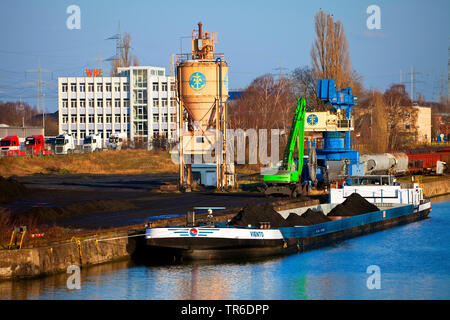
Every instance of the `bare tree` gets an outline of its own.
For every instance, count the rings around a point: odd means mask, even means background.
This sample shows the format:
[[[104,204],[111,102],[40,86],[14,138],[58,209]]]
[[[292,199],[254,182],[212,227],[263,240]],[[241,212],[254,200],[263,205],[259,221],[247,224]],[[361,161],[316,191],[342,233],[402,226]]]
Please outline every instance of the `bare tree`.
[[[404,148],[406,147],[415,141],[415,137],[417,133],[416,121],[417,115],[417,110],[412,107],[412,101],[407,93],[404,85],[400,84],[394,84],[383,94],[386,105],[389,134],[389,149],[395,149]]]
[[[314,73],[311,67],[303,67],[297,68],[292,72],[290,80],[291,82],[292,93],[294,97],[305,97],[307,104],[307,108],[316,111],[323,111],[327,109],[323,102],[317,98],[317,83],[318,79],[314,75]]]
[[[360,78],[352,68],[349,55],[348,44],[344,31],[343,24],[339,21],[335,22],[330,14],[320,10],[315,16],[315,25],[316,39],[311,50],[312,68],[315,78],[330,78],[335,79],[336,86],[340,89],[352,86],[354,94],[358,95],[362,87],[360,83]]]
[[[112,66],[111,75],[113,76],[117,76],[117,69],[120,67],[138,66],[139,65],[139,61],[137,57],[133,54],[131,52],[131,38],[130,34],[126,33],[125,34],[122,41],[122,45],[119,53],[119,57],[116,59],[112,61]]]
[[[255,79],[243,93],[240,99],[231,101],[228,108],[229,112],[228,119],[229,127],[233,129],[255,129],[257,133],[259,129],[268,129],[270,135],[270,129],[279,129],[281,134],[280,141],[280,145],[284,146],[289,132],[296,104],[296,99],[292,94],[291,81],[286,78],[280,78],[277,82],[270,73]],[[268,143],[270,147],[270,139],[268,136]],[[278,149],[281,152],[283,148]]]

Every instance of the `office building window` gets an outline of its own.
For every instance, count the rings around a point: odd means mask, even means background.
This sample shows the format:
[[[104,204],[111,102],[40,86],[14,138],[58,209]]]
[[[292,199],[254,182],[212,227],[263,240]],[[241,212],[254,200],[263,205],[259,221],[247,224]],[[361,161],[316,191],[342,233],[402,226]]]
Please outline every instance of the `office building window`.
[[[167,122],[168,118],[167,114],[162,114],[161,117],[161,122]]]
[[[97,92],[102,92],[103,91],[102,86],[102,84],[97,84]]]
[[[161,84],[161,90],[163,91],[167,91],[168,90],[167,83],[168,82],[165,82]]]
[[[71,86],[71,91],[74,92],[76,91],[76,83],[72,83]]]
[[[62,92],[67,92],[68,88],[68,87],[67,83],[63,83],[61,88]]]
[[[176,114],[172,114],[170,115],[171,121],[172,122],[176,122],[177,121],[176,116]]]
[[[167,107],[168,105],[168,99],[166,98],[162,98],[161,103],[162,103],[162,107]]]
[[[119,115],[115,115],[115,123],[120,123],[121,121],[121,116]]]
[[[80,107],[83,107],[83,109],[86,105],[86,101],[84,99],[80,99]]]
[[[111,92],[112,88],[111,90],[111,83],[107,83],[105,87],[106,91],[107,92]]]
[[[73,123],[77,123],[77,117],[76,116],[72,116],[71,118],[71,122]]]
[[[80,116],[80,123],[85,123],[86,121],[86,117],[84,116]]]
[[[71,100],[71,106],[72,108],[76,108],[76,100]]]
[[[116,92],[120,91],[120,83],[115,83],[114,86],[114,91]]]
[[[85,84],[84,83],[80,83],[79,87],[79,91],[81,92],[85,92]]]
[[[67,116],[63,116],[62,119],[62,123],[65,124],[67,123],[68,119],[68,117]]]
[[[130,106],[129,99],[125,99],[123,102],[123,106],[126,108],[128,108]]]
[[[171,98],[170,101],[170,105],[171,107],[175,107],[176,105],[176,98]]]
[[[103,116],[98,116],[97,119],[98,124],[99,123],[103,123]]]
[[[173,91],[175,91],[175,82],[171,82],[170,86],[170,90]]]
[[[115,107],[118,108],[120,107],[120,100],[115,100],[114,103]]]
[[[153,82],[152,86],[152,90],[154,91],[158,91],[159,89],[158,82]]]
[[[147,86],[147,71],[145,70],[133,70],[133,86],[136,88],[146,88]]]
[[[84,139],[86,135],[85,131],[80,131],[80,139]]]
[[[106,107],[111,107],[112,105],[112,100],[111,99],[107,99],[106,102]]]
[[[95,122],[95,118],[94,115],[89,115],[89,119],[88,117],[89,123],[94,123]]]
[[[103,107],[103,100],[97,100],[97,107]]]
[[[93,92],[94,90],[94,84],[88,84],[88,90],[89,92]]]
[[[63,99],[62,102],[62,106],[63,108],[67,108],[68,106],[68,100],[67,99]]]
[[[153,122],[158,122],[159,120],[159,115],[153,115]]]
[[[154,98],[153,101],[153,107],[158,107],[159,105],[159,99],[158,98]]]
[[[124,83],[123,86],[123,91],[128,92],[129,90],[129,84],[128,83]]]
[[[111,123],[112,121],[112,116],[106,116],[106,123]]]
[[[90,107],[94,107],[94,99],[89,99],[88,102],[88,106]]]

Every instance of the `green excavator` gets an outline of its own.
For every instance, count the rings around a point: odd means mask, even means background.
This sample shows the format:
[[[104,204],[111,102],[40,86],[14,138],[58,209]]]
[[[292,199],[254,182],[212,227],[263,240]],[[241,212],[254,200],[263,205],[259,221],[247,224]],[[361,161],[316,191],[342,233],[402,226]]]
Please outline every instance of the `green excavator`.
[[[281,165],[267,169],[262,173],[264,185],[260,190],[267,196],[274,195],[286,195],[292,198],[295,198],[302,194],[303,187],[301,177],[303,167],[304,145],[305,119],[306,103],[304,98],[298,98],[297,105],[290,130],[289,137],[284,152],[283,159]],[[294,161],[294,153],[296,145],[298,150],[298,164],[296,165]]]

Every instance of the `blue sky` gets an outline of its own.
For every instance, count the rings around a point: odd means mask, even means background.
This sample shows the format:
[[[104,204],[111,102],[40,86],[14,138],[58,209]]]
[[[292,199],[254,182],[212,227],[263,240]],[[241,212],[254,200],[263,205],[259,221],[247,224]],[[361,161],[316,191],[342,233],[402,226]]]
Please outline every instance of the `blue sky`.
[[[399,82],[401,69],[405,73],[415,67],[418,92],[422,92],[428,100],[433,100],[435,94],[440,92],[442,74],[444,74],[444,94],[447,88],[447,68],[450,24],[449,20],[450,0],[412,1],[399,0],[381,1],[370,0],[312,1],[245,1],[189,1],[97,0],[83,1],[18,0],[0,2],[0,28],[2,44],[0,48],[0,100],[7,101],[21,99],[35,105],[36,88],[26,84],[36,79],[36,74],[24,72],[30,69],[36,69],[38,57],[41,63],[41,67],[53,71],[43,75],[43,79],[51,84],[44,88],[46,110],[52,112],[57,110],[57,97],[56,80],[58,76],[83,76],[84,68],[97,66],[96,57],[110,58],[115,52],[115,42],[104,40],[115,34],[120,20],[121,31],[131,33],[133,52],[143,65],[164,66],[169,72],[170,54],[180,53],[180,37],[189,36],[200,20],[205,30],[217,32],[219,40],[216,51],[224,53],[230,67],[230,88],[244,88],[256,77],[266,73],[278,73],[281,65],[283,72],[289,72],[298,67],[311,65],[310,53],[314,37],[314,15],[321,8],[343,22],[348,41],[353,68],[363,76],[365,87],[385,90],[390,84]],[[65,26],[68,15],[65,10],[73,3],[81,8],[81,30],[70,30]],[[381,10],[381,30],[369,30],[366,25],[368,5],[378,5]],[[184,53],[190,49],[189,38],[181,38]],[[110,71],[109,62],[103,62],[103,70]],[[409,81],[409,75],[403,74],[404,81]]]

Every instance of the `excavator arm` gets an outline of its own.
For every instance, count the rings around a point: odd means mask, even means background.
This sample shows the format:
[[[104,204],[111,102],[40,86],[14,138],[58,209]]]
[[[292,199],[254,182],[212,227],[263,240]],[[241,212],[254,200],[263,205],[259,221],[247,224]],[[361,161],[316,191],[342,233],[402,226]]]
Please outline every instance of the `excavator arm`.
[[[277,172],[263,175],[263,180],[265,184],[264,188],[260,188],[266,195],[277,194],[288,195],[294,198],[301,193],[302,186],[301,183],[301,175],[303,168],[304,144],[304,131],[305,121],[306,103],[304,98],[298,98],[297,105],[290,130],[289,136],[287,142],[284,152],[282,164],[277,170]],[[294,155],[296,143],[298,146],[298,165],[296,169],[294,169]]]
[[[304,98],[298,98],[297,105],[293,119],[288,140],[284,153],[283,162],[282,166],[286,171],[291,171],[293,166],[293,154],[295,150],[295,146],[298,145],[298,161],[299,161],[297,170],[301,176],[303,166],[304,146],[303,148],[304,135],[305,117],[306,107],[306,103]]]

